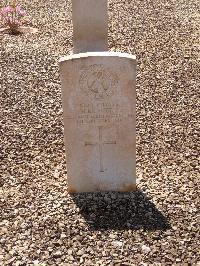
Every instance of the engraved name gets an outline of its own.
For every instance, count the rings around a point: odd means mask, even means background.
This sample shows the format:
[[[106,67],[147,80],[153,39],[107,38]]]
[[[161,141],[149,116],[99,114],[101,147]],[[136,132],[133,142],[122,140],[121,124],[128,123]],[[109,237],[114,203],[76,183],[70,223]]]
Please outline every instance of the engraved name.
[[[78,108],[78,113],[76,121],[78,125],[91,124],[107,123],[111,123],[113,122],[118,123],[128,119],[134,118],[134,114],[129,110],[131,108],[126,107],[122,107],[120,104],[116,103],[104,102],[100,102],[102,103],[91,104],[91,103],[85,104],[87,103],[81,103]]]

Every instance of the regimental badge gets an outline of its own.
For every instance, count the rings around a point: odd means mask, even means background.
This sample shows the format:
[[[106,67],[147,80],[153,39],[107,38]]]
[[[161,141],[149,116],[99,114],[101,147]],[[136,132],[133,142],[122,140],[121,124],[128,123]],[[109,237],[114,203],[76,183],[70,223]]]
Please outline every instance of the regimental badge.
[[[118,81],[117,76],[110,71],[108,67],[107,69],[104,65],[99,65],[95,64],[90,66],[86,68],[81,72],[80,79],[80,86],[81,90],[89,96],[94,98],[97,100],[102,100],[108,97],[110,97],[114,94]]]

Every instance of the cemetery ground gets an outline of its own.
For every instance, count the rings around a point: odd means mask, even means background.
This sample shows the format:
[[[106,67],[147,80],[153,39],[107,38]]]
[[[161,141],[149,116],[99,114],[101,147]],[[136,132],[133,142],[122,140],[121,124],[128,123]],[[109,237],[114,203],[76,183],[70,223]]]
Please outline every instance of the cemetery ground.
[[[107,193],[71,195],[67,193],[66,166],[61,99],[61,88],[58,65],[59,58],[72,52],[72,29],[70,1],[28,1],[21,1],[31,17],[31,26],[37,27],[39,31],[35,34],[10,35],[0,34],[0,83],[1,149],[0,156],[0,265],[153,265],[200,265],[199,248],[199,226],[198,222],[199,200],[198,124],[199,108],[199,42],[200,6],[197,0],[186,1],[182,0],[164,1],[160,0],[148,1],[109,0],[109,47],[111,51],[120,51],[136,54],[138,63],[137,72],[137,177],[138,191],[129,193]]]

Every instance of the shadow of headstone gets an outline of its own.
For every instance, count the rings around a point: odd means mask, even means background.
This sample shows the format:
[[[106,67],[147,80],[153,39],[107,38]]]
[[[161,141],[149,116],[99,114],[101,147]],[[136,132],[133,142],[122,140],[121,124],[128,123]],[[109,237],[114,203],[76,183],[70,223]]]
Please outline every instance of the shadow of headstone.
[[[142,191],[135,191],[137,192],[123,193],[116,192],[100,193],[89,193],[71,194],[72,199],[79,208],[80,209],[80,213],[84,218],[91,230],[107,230],[111,229],[122,230],[127,229],[136,230],[141,229],[153,231],[156,230],[166,230],[171,228],[170,224],[164,216],[156,207],[145,195]]]

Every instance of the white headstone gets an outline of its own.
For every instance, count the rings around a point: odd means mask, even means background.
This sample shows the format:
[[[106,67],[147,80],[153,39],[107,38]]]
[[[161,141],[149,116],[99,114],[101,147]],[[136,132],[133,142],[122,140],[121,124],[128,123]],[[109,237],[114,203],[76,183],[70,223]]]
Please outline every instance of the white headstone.
[[[135,82],[136,62],[135,56],[127,54],[108,52],[90,53],[76,54],[71,56],[65,57],[60,60],[60,69],[62,85],[62,92],[64,115],[65,137],[67,165],[67,172],[69,188],[69,192],[120,191],[130,191],[135,189],[136,185],[136,164],[135,160],[136,138],[135,120],[136,116],[135,108],[136,102]]]
[[[74,53],[90,52],[99,51],[108,51],[108,42],[107,38],[108,26],[108,19],[107,0],[97,0],[99,1],[91,0],[72,0],[72,9],[73,31],[73,35]]]

